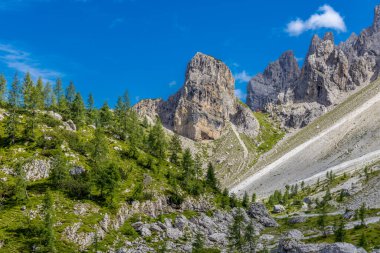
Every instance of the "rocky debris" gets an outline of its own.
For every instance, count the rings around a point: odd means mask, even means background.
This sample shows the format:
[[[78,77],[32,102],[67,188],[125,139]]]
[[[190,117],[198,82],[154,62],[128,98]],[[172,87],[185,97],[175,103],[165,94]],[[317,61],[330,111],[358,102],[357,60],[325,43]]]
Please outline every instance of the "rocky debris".
[[[296,217],[291,217],[288,221],[289,224],[296,224],[303,223],[307,221],[307,217],[303,216],[294,216]]]
[[[247,103],[253,110],[264,110],[278,116],[284,126],[295,128],[304,127],[314,119],[322,115],[329,109],[342,101],[351,94],[360,86],[365,86],[378,77],[380,67],[378,60],[380,53],[380,31],[378,26],[379,16],[379,5],[375,10],[375,18],[372,26],[366,29],[357,36],[353,34],[344,42],[338,45],[334,44],[334,35],[329,31],[322,39],[315,35],[311,42],[301,71],[292,52],[287,51],[276,61],[270,64],[263,73],[253,77],[248,86]]]
[[[71,120],[67,120],[69,121],[63,122],[63,124],[64,128],[69,131],[76,131],[77,129],[75,123]]]
[[[198,52],[189,63],[187,67],[185,84],[178,92],[165,101],[159,99],[153,100],[143,100],[134,107],[140,115],[152,119],[158,116],[161,120],[164,126],[178,134],[197,141],[204,140],[213,140],[219,138],[230,122],[234,124],[240,132],[252,137],[256,136],[258,131],[259,125],[250,110],[241,104],[234,94],[234,81],[232,73],[224,63],[212,57]]]
[[[340,243],[328,244],[324,243],[316,244],[306,244],[300,241],[299,238],[293,238],[282,238],[279,243],[278,250],[279,253],[316,253],[314,252],[329,253],[333,252],[336,253],[363,253],[367,252],[364,249],[358,248],[351,244],[345,243]]]
[[[247,212],[250,217],[254,219],[265,227],[278,227],[278,225],[276,221],[270,216],[267,210],[264,205],[265,204],[259,203],[252,203]]]
[[[345,219],[349,220],[353,218],[355,215],[355,211],[349,210],[347,210],[343,215],[342,217]]]
[[[49,160],[47,160],[35,159],[30,162],[26,163],[23,167],[25,174],[26,179],[30,181],[34,181],[49,177],[49,175],[51,168],[51,164]]]
[[[48,115],[53,118],[57,120],[62,121],[63,117],[59,114],[53,111],[48,111],[47,114]]]
[[[65,228],[61,236],[65,239],[75,243],[78,245],[80,250],[82,251],[84,250],[94,242],[95,236],[95,232],[86,233],[84,232],[78,232],[83,223],[79,222],[78,223],[74,223],[74,224]]]
[[[91,213],[95,213],[99,211],[99,208],[97,207],[95,207],[87,203],[79,203],[74,205],[74,214],[78,215],[79,216],[84,216]]]
[[[273,209],[273,213],[281,213],[286,211],[285,207],[283,205],[277,204],[279,205],[274,205]]]
[[[77,166],[73,167],[71,170],[70,168],[69,174],[73,176],[78,175],[80,175],[86,172],[86,171],[83,167]]]

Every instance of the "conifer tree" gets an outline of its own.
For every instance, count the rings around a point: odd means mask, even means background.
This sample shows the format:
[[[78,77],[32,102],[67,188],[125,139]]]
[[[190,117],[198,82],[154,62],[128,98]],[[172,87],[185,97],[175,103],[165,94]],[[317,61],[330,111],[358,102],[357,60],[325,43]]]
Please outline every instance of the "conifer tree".
[[[5,76],[2,74],[0,74],[0,106],[2,106],[4,104],[5,100],[6,89],[7,83]]]
[[[85,121],[85,108],[83,100],[79,92],[78,92],[75,97],[74,101],[72,102],[71,111],[73,121],[80,127],[84,125]]]
[[[203,167],[202,159],[201,154],[202,153],[198,152],[195,157],[194,162],[194,171],[195,177],[196,179],[200,179],[203,175],[202,167]]]
[[[126,127],[128,135],[128,140],[130,144],[130,145],[134,151],[141,145],[143,137],[143,130],[141,126],[140,125],[140,121],[137,114],[135,110],[128,110],[127,122]]]
[[[96,128],[94,137],[92,141],[91,142],[92,149],[91,156],[92,160],[95,165],[103,164],[106,160],[107,162],[109,152],[108,141],[106,137],[102,128],[98,127],[99,128]]]
[[[105,102],[101,108],[99,112],[99,122],[97,123],[101,124],[99,125],[105,128],[108,128],[111,124],[113,116],[109,106],[107,102]]]
[[[242,206],[245,208],[247,208],[249,204],[249,198],[247,192],[245,192],[243,198],[242,202]]]
[[[94,99],[92,93],[90,93],[87,99],[87,123],[90,124],[94,124],[96,120],[96,111],[94,105]]]
[[[166,158],[167,143],[165,133],[162,126],[160,119],[157,118],[155,125],[153,126],[149,132],[148,139],[148,146],[151,154],[154,155],[159,158],[164,159]]]
[[[44,96],[44,106],[46,109],[55,108],[56,106],[56,99],[53,93],[51,84],[49,83],[51,82],[47,82],[43,90]]]
[[[33,106],[35,109],[42,110],[44,107],[45,97],[43,81],[41,77],[39,77],[37,81],[36,87],[34,89],[33,96],[32,101],[33,99]]]
[[[251,202],[254,203],[256,203],[257,198],[256,193],[253,193],[251,198]],[[285,196],[285,195],[284,194],[284,196]]]
[[[70,109],[68,104],[64,96],[62,94],[61,96],[58,100],[58,106],[57,104],[58,110],[58,111],[63,117],[67,119],[70,118]]]
[[[218,191],[219,189],[219,183],[216,177],[214,168],[212,164],[213,163],[209,163],[207,169],[206,180],[206,184],[212,189]]]
[[[27,72],[24,78],[22,86],[23,99],[24,107],[27,109],[31,109],[33,104],[34,86],[31,76],[29,72]]]
[[[222,208],[225,208],[230,205],[229,198],[229,193],[226,187],[223,191],[222,196],[221,204]]]
[[[178,135],[174,134],[175,135],[172,135],[169,146],[170,158],[170,162],[175,163],[173,164],[179,165],[180,155],[182,153],[182,149],[181,142]]]
[[[20,89],[19,85],[18,73],[15,73],[14,78],[12,82],[8,97],[8,102],[12,109],[13,108],[17,108],[20,104]]]
[[[57,104],[60,104],[62,99],[64,99],[63,88],[62,84],[62,80],[59,78],[57,78],[56,83],[54,87],[54,93],[56,98]]]
[[[232,252],[235,252],[235,250],[238,252],[244,252],[243,249],[244,244],[243,229],[243,215],[241,209],[239,208],[234,216],[233,221],[229,228],[229,236],[228,234],[229,247]]]
[[[15,171],[16,175],[16,180],[14,192],[15,199],[18,204],[25,204],[28,198],[27,187],[27,182],[24,167],[23,169],[23,164],[22,162],[18,162],[16,165]]]
[[[346,236],[345,223],[343,218],[341,218],[339,222],[339,225],[335,224],[334,234],[335,236],[335,242],[345,242],[346,238]]]
[[[368,250],[369,244],[366,234],[364,232],[360,235],[362,236],[360,237],[358,246],[359,246],[367,250]]]
[[[358,215],[361,222],[361,226],[365,226],[365,224],[366,226],[365,221],[367,210],[365,203],[363,202],[358,211]]]
[[[65,96],[65,97],[69,105],[70,105],[70,107],[73,102],[76,96],[76,90],[73,82],[71,80],[68,87],[67,85]]]
[[[189,148],[187,148],[184,153],[183,155],[182,162],[182,168],[184,179],[185,184],[189,182],[189,180],[193,177],[194,173],[194,160],[193,160],[191,152]]]
[[[52,253],[56,252],[55,242],[54,227],[54,203],[52,195],[49,189],[45,194],[44,201],[43,209],[45,214],[44,221],[45,237],[44,235],[46,249],[48,253],[49,252]]]
[[[99,189],[101,198],[102,196],[103,198],[105,193],[109,196],[112,196],[114,192],[117,187],[120,180],[120,174],[119,169],[114,163],[110,163],[108,164],[96,165],[98,166],[94,168],[93,173],[93,180],[95,184],[95,186]]]
[[[62,189],[64,186],[64,184],[68,177],[69,176],[68,171],[68,166],[66,157],[63,154],[61,150],[60,149],[56,155],[55,155],[53,160],[51,174],[50,172],[49,179],[50,180],[52,187],[53,187],[57,189]]]
[[[250,221],[245,230],[244,237],[245,242],[247,251],[252,253],[256,252],[257,239],[255,233],[254,226],[252,221]]]

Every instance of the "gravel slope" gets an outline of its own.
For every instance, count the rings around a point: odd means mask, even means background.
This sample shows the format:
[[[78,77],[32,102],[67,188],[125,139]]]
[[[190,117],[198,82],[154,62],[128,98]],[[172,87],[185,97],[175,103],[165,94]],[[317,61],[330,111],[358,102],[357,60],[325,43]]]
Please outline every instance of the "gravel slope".
[[[256,192],[260,198],[267,196],[277,189],[283,189],[286,184],[290,185],[303,180],[316,180],[318,176],[323,176],[327,170],[332,168],[342,172],[346,170],[350,170],[359,168],[369,162],[380,158],[380,93],[377,86],[372,98],[369,97],[353,110],[346,114],[324,130],[313,136],[308,140],[292,149],[281,157],[269,164],[259,170],[231,189],[231,191],[241,195],[246,191],[249,193]]]

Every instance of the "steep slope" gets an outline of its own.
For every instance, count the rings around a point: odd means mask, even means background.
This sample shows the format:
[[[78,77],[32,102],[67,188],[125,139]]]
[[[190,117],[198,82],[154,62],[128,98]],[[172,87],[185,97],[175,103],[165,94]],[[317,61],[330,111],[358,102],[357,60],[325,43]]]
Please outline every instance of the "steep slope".
[[[233,187],[232,191],[241,194],[245,191],[256,192],[261,196],[267,196],[276,190],[282,189],[286,186],[304,181],[311,183],[324,176],[327,171],[334,170],[338,173],[364,167],[366,163],[371,162],[380,158],[380,129],[378,128],[380,121],[380,81],[378,80],[347,99],[340,105],[305,128],[293,135],[289,136],[275,147],[270,153],[263,157],[260,161],[251,171],[251,175],[246,175],[247,179]]]
[[[219,138],[230,122],[235,125],[238,131],[253,137],[257,135],[258,123],[248,108],[243,106],[234,95],[234,80],[231,72],[225,64],[219,60],[201,53],[197,53],[188,64],[186,72],[186,78],[184,86],[175,94],[166,101],[160,99],[152,100],[143,100],[134,107],[141,115],[149,117],[154,120],[157,115],[162,121],[164,126],[178,134],[196,141],[205,140],[214,140]]]
[[[334,45],[334,38],[331,32],[326,33],[322,40],[316,34],[312,40],[301,71],[298,71],[298,66],[292,54],[287,52],[276,61],[268,66],[264,73],[253,78],[248,85],[247,103],[254,110],[262,110],[267,111],[279,117],[284,126],[295,128],[303,127],[330,109],[361,88],[377,78],[379,69],[378,59],[380,55],[379,45],[380,37],[379,23],[380,17],[379,5],[375,10],[375,15],[373,25],[366,29],[358,36],[354,34],[345,42],[338,45]]]

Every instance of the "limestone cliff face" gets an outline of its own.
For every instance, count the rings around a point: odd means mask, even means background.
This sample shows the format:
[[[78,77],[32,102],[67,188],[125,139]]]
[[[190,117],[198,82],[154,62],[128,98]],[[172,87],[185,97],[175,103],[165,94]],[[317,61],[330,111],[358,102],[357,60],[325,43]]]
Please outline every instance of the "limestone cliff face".
[[[375,18],[372,26],[364,30],[359,36],[351,35],[348,40],[339,45],[335,45],[333,33],[327,32],[322,40],[316,34],[312,39],[301,70],[298,70],[298,66],[293,56],[288,52],[282,55],[279,60],[270,64],[264,72],[254,77],[249,83],[247,95],[247,103],[254,110],[264,110],[278,115],[285,126],[298,128],[305,126],[315,118],[323,114],[330,107],[339,103],[360,86],[366,85],[373,80],[377,78],[380,67],[380,6],[376,6],[375,11]],[[273,72],[275,77],[280,78],[273,78]]]
[[[183,87],[166,101],[158,100],[144,100],[135,106],[136,110],[141,114],[148,116],[152,118],[158,116],[166,127],[181,135],[194,140],[213,140],[219,138],[229,123],[235,124],[238,130],[250,136],[255,136],[258,130],[258,124],[256,120],[253,116],[251,110],[240,104],[234,93],[234,79],[232,74],[228,67],[221,61],[201,53],[197,53],[189,63],[187,67],[185,83]]]

